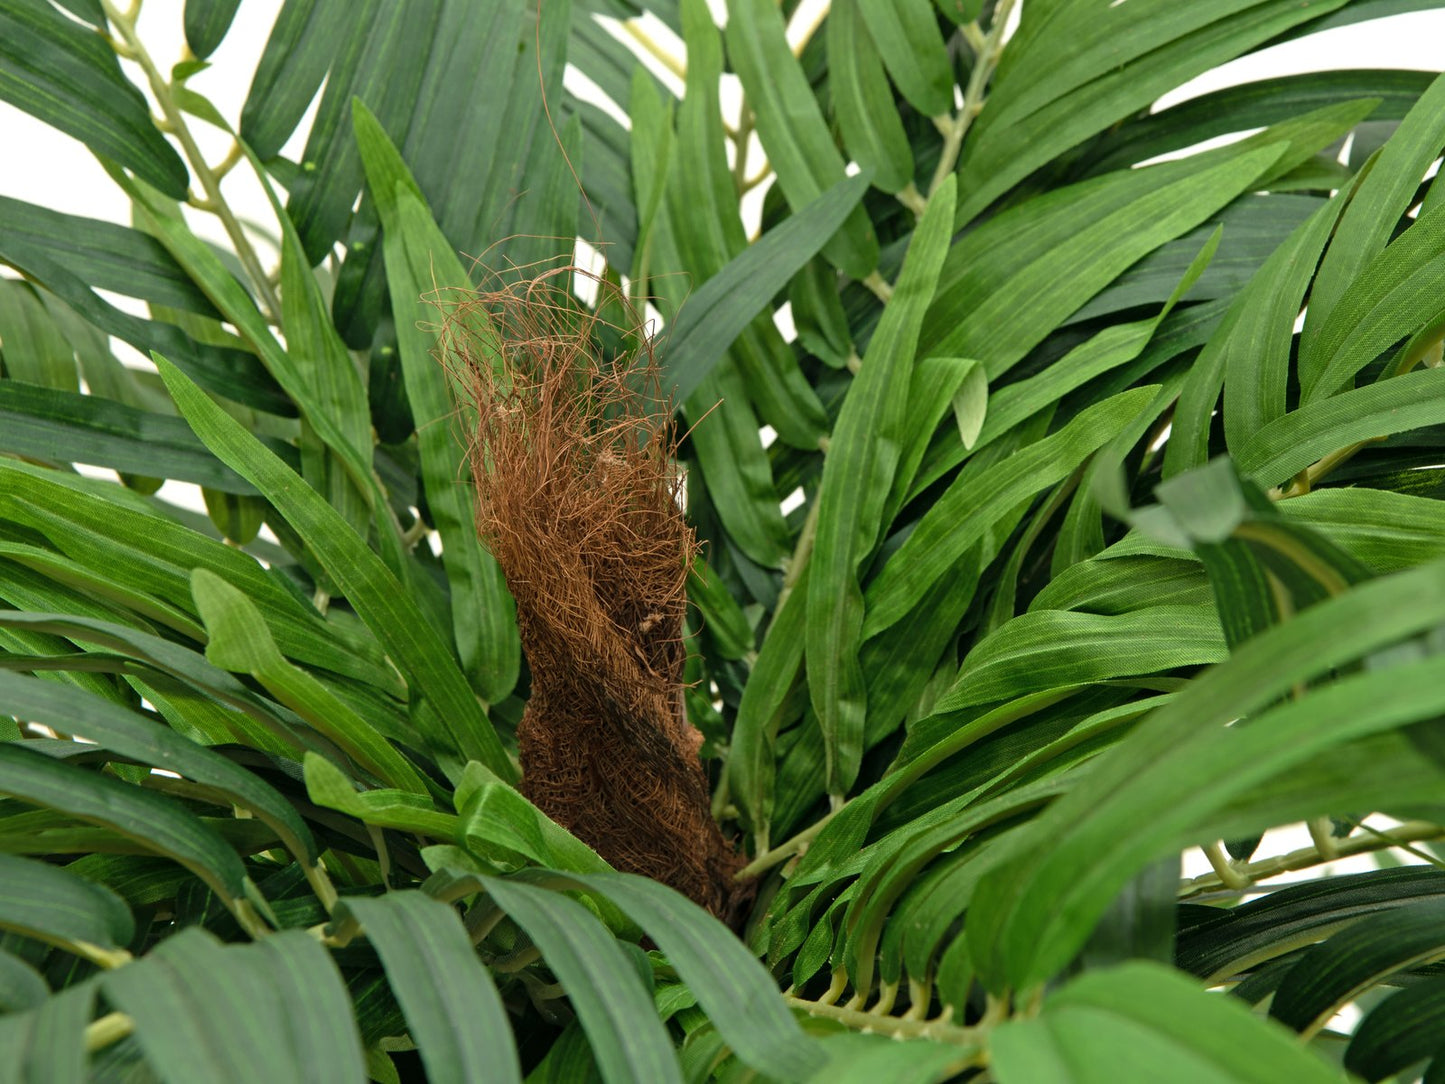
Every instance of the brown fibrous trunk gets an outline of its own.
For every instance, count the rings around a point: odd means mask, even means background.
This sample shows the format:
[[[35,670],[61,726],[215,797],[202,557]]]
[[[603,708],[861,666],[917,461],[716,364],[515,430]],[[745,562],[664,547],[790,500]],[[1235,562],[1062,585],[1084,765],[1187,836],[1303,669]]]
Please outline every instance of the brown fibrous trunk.
[[[522,644],[531,670],[531,693],[517,733],[524,794],[548,816],[586,842],[617,869],[649,876],[682,892],[721,918],[732,919],[745,893],[733,879],[743,862],[711,817],[707,778],[698,756],[703,737],[686,719],[683,694],[685,582],[697,545],[679,504],[674,411],[660,393],[650,342],[639,321],[616,330],[631,349],[607,359],[599,346],[600,316],[581,307],[563,287],[575,271],[569,267],[453,302],[443,329],[443,359],[469,392],[475,411],[470,457],[479,535],[495,555],[515,600]],[[612,298],[614,311],[632,313],[623,300]]]

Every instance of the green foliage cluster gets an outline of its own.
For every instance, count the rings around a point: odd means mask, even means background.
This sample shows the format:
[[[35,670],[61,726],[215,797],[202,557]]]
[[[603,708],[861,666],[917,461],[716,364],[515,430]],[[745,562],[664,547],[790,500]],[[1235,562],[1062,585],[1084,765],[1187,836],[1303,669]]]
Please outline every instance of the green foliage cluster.
[[[188,86],[239,16],[239,0],[185,0],[187,59],[163,69],[117,0],[0,0],[0,97],[86,144],[132,203],[129,227],[0,200],[0,1082],[747,1081],[1246,1082],[1445,1079],[1445,874],[1431,845],[1445,837],[1445,185],[1432,178],[1445,141],[1445,80],[1429,72],[1360,70],[1270,78],[1150,112],[1160,95],[1244,53],[1432,3],[1415,0],[838,0],[806,27],[790,0],[728,0],[722,29],[703,0],[285,0],[237,121]],[[662,312],[659,359],[685,422],[686,501],[707,558],[692,572],[687,709],[705,738],[716,815],[746,851],[760,888],[742,939],[661,884],[616,872],[517,792],[514,733],[529,686],[506,584],[475,535],[461,427],[424,296],[476,286],[462,252],[501,268],[570,258],[575,236],[603,243],[608,281]],[[221,188],[230,169],[254,171],[273,198],[273,223],[240,222]],[[1312,847],[1256,856],[1265,829],[1302,820]],[[234,126],[235,153],[208,164],[193,133]],[[207,516],[158,498],[164,479],[200,485]],[[623,111],[614,115],[566,89],[570,63]],[[1373,872],[1317,877],[1325,861],[1369,852]],[[186,215],[216,215],[231,244],[199,240]],[[768,181],[757,237],[745,229],[741,201]],[[1185,847],[1203,847],[1215,872],[1181,881]],[[301,160],[280,153],[319,94]],[[679,37],[678,52],[636,20],[644,8]],[[121,364],[116,341],[154,358],[154,371]],[[1331,1023],[1350,1004],[1364,1015],[1351,1035]]]

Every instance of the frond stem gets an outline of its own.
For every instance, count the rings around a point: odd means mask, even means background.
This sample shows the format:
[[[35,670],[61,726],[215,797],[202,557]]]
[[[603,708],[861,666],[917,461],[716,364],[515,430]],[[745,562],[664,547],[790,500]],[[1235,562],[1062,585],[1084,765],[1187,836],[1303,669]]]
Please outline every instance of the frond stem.
[[[136,33],[136,19],[140,4],[133,4],[128,11],[121,12],[112,0],[100,0],[107,18],[119,33],[126,48],[144,72],[169,129],[180,143],[186,158],[205,190],[206,199],[223,225],[236,253],[264,306],[268,317],[274,319],[280,312],[279,303],[258,257],[233,211],[222,196],[219,176],[208,166],[187,124],[168,83]]]

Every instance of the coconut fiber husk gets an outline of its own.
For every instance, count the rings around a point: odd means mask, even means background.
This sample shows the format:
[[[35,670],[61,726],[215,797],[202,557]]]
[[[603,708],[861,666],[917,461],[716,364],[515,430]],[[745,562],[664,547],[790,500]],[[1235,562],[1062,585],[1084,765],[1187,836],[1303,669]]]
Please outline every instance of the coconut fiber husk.
[[[566,289],[576,269],[563,268],[468,297],[452,306],[443,331],[444,358],[474,399],[476,429],[469,451],[479,533],[501,566],[516,604],[521,641],[531,672],[531,694],[517,732],[524,794],[548,816],[589,844],[614,867],[665,882],[725,920],[732,921],[744,895],[732,876],[744,863],[712,819],[707,779],[698,756],[703,737],[686,719],[683,695],[685,584],[697,545],[680,506],[674,457],[677,437],[671,405],[660,394],[651,343],[623,299],[612,297],[608,311],[627,313],[627,327],[615,328],[578,304]],[[604,358],[602,339],[630,347]]]

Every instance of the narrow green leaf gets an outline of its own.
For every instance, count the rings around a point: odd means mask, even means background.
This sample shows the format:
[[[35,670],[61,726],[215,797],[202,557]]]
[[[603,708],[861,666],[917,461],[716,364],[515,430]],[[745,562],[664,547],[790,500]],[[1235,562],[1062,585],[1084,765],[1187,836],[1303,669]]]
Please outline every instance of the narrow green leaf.
[[[1263,485],[1281,484],[1322,457],[1359,443],[1445,422],[1445,368],[1419,370],[1310,403],[1262,427],[1234,456],[1242,473]]]
[[[631,123],[630,160],[638,222],[636,246],[632,266],[633,281],[645,283],[651,266],[651,234],[663,202],[672,166],[674,136],[671,107],[665,110],[655,79],[642,65],[634,70],[628,102]]]
[[[1200,1084],[1272,1084],[1284,1080],[1321,1084],[1339,1081],[1337,1069],[1296,1043],[1283,1030],[1255,1018],[1239,1000],[1207,992],[1167,967],[1140,962],[1088,973],[1050,995],[1038,1017],[1009,1021],[990,1035],[991,1064],[1000,1084],[1062,1084],[1105,1079],[1123,1084],[1148,1084],[1164,1078]]]
[[[78,389],[76,351],[68,342],[57,322],[48,311],[36,288],[25,282],[7,279],[0,281],[0,359],[3,363],[7,383],[16,381],[72,393]]]
[[[783,1079],[801,1079],[822,1064],[820,1053],[804,1034],[780,997],[771,976],[732,933],[697,905],[659,883],[636,875],[610,872],[566,877],[614,900],[654,940],[727,1042],[742,1060],[758,1072]]]
[[[976,1059],[975,1049],[939,1042],[899,1042],[882,1036],[843,1032],[823,1039],[822,1048],[829,1058],[827,1065],[808,1078],[811,1084],[870,1084],[885,1079],[892,1084],[932,1084],[953,1079]]]
[[[1290,689],[1357,657],[1445,621],[1445,568],[1436,563],[1360,585],[1248,640],[1230,659],[1192,682],[1177,698],[1136,726],[1128,742],[1100,760],[1088,777],[1016,837],[1012,861],[982,882],[970,913],[968,934],[984,979],[1020,988],[1037,983],[1064,965],[1086,938],[1093,921],[1132,874],[1147,861],[1214,827],[1205,823],[1233,794],[1255,798],[1254,789],[1318,752],[1438,713],[1440,660],[1396,666],[1347,678],[1277,708],[1239,728],[1225,724],[1263,710]],[[1264,825],[1237,817],[1214,833],[1228,837]],[[1050,839],[1049,847],[1026,853],[1031,840]]]
[[[1197,607],[1160,606],[1111,617],[1054,610],[1033,610],[1012,620],[969,652],[953,686],[934,705],[935,712],[942,713],[1027,693],[1222,661],[1228,653],[1216,614]]]
[[[392,574],[330,506],[165,359],[155,357],[164,380],[182,412],[208,447],[267,496],[302,537],[421,695],[427,697],[442,720],[456,754],[481,761],[507,781],[516,774],[493,729],[470,692],[447,647]]]
[[[0,8],[0,98],[85,143],[96,154],[109,158],[175,199],[184,199],[189,175],[180,157],[151,122],[149,108],[140,91],[124,77],[114,50],[103,37],[71,20],[42,0],[7,0]]]
[[[96,988],[95,982],[84,982],[48,998],[31,1011],[0,1016],[0,1048],[4,1059],[1,1073],[6,1084],[82,1084],[92,1078],[87,1065],[85,1033],[94,1011]]]
[[[773,809],[776,772],[775,745],[781,721],[780,714],[801,668],[806,640],[807,586],[810,578],[806,565],[788,594],[779,603],[743,691],[733,729],[728,764],[728,787],[752,831],[758,852],[767,850]]]
[[[1352,208],[1343,215],[1334,239],[1324,257],[1310,295],[1309,312],[1300,340],[1299,365],[1302,386],[1314,392],[1331,354],[1324,333],[1327,324],[1335,323],[1334,332],[1350,327],[1330,320],[1347,291],[1372,288],[1366,268],[1376,261],[1391,240],[1396,223],[1408,207],[1423,176],[1445,141],[1445,77],[1437,78],[1420,97],[1380,153],[1369,175],[1362,180]],[[1339,384],[1318,389],[1319,394],[1331,394]]]
[[[1420,900],[1379,914],[1367,915],[1309,950],[1285,975],[1271,1003],[1270,1016],[1296,1030],[1313,1034],[1347,1003],[1396,972],[1434,962],[1445,955],[1441,921],[1445,914],[1445,899]]]
[[[729,57],[737,72],[755,118],[757,130],[790,208],[797,214],[845,180],[845,164],[833,141],[804,72],[787,43],[782,16],[771,0],[729,0],[726,33]],[[865,211],[851,202],[844,210],[846,220],[813,237],[830,261],[853,278],[862,279],[876,269],[879,245]],[[801,260],[789,270],[788,278],[802,264]]]
[[[146,299],[179,322],[190,313],[216,314],[213,304],[158,241],[140,232],[96,220],[61,214],[18,201],[0,199],[0,258],[73,308],[70,320],[76,327],[66,337],[78,346],[86,332],[111,334],[141,350],[159,349],[172,357],[206,387],[235,401],[281,415],[295,415],[296,409],[254,355],[228,341],[212,342],[196,338],[175,323],[145,319],[110,304],[94,291],[99,288]],[[85,374],[94,392],[116,398],[94,377],[95,365]],[[111,361],[111,383],[116,384],[118,363]],[[135,378],[127,373],[124,386],[135,387]],[[103,335],[96,346],[105,351]]]
[[[879,634],[901,619],[993,524],[1023,500],[1066,478],[1093,452],[1104,445],[1150,403],[1158,389],[1153,385],[1135,388],[1085,409],[1062,429],[990,467],[979,476],[951,486],[928,510],[914,531],[873,580],[866,592],[867,615],[862,632],[865,639]]]
[[[754,634],[738,602],[716,572],[699,555],[689,573],[687,588],[689,602],[697,607],[703,619],[704,627],[723,658],[736,660],[745,658],[752,652],[754,645]]]
[[[477,540],[472,494],[461,480],[466,446],[451,430],[455,401],[465,401],[463,390],[449,382],[447,372],[432,356],[433,338],[417,326],[423,311],[423,297],[437,291],[468,291],[471,285],[463,265],[429,214],[409,170],[377,122],[359,101],[353,104],[355,132],[372,197],[380,214],[393,312],[397,315],[397,347],[418,440],[424,489],[442,544],[442,558],[451,595],[453,631],[463,670],[488,701],[503,700],[516,682],[521,655],[513,604],[495,560]],[[486,332],[479,315],[475,317],[478,332]]]
[[[375,728],[306,671],[292,665],[281,654],[259,609],[238,589],[204,568],[192,573],[192,588],[209,636],[205,656],[218,667],[254,676],[272,695],[337,744],[361,766],[392,787],[426,795],[427,786],[419,773]]]
[[[124,500],[125,491],[112,484],[36,467],[12,459],[0,459],[0,506],[5,518],[43,534],[51,545],[99,581],[112,580],[124,588],[192,615],[190,570],[202,566],[245,591],[263,611],[283,652],[290,657],[373,685],[395,695],[404,695],[404,686],[384,662],[385,656],[373,638],[360,627],[324,620],[310,606],[260,566],[253,557],[187,528],[148,505]],[[163,619],[164,610],[138,607],[134,596],[121,596],[118,601],[190,635],[195,631]],[[45,567],[44,573],[66,580],[57,568]]]
[[[890,74],[905,99],[922,114],[933,117],[950,114],[954,107],[954,83],[952,67],[935,15],[928,0],[860,0],[860,10],[869,34]]]
[[[490,977],[477,959],[463,926],[451,908],[418,892],[395,892],[378,899],[350,898],[343,906],[361,925],[380,957],[431,1081],[463,1083],[480,1080],[521,1081],[521,1072],[505,1009]]]
[[[353,12],[345,12],[314,0],[287,0],[279,13],[257,67],[241,115],[240,136],[263,159],[275,158],[304,116],[338,52],[352,48],[352,40],[365,27]]]
[[[857,376],[850,387],[831,438],[821,485],[807,618],[807,652],[811,698],[825,740],[827,790],[841,796],[851,787],[861,763],[867,702],[866,681],[856,656],[862,640],[864,609],[859,573],[875,548],[883,525],[880,521],[906,437],[905,412],[918,337],[952,233],[953,185],[950,181],[938,190],[914,233],[904,265]]]
[[[1440,300],[1441,283],[1445,281],[1445,208],[1438,207],[1422,215],[1360,270],[1358,279],[1341,294],[1328,318],[1324,317],[1313,340],[1309,364],[1300,363],[1301,404],[1306,406],[1339,392],[1360,370],[1397,342],[1423,330],[1434,331],[1445,321],[1445,307]],[[1354,201],[1363,199],[1370,177],[1365,178]]]
[[[196,58],[205,59],[220,45],[230,27],[239,7],[240,0],[186,0],[184,16],[184,27],[187,45]]]
[[[254,493],[254,488],[210,454],[180,418],[141,410],[94,395],[47,389],[12,379],[0,381],[0,450],[60,463],[80,463],[143,475],[187,481],[229,493]],[[269,439],[265,441],[278,455],[293,451],[281,442]]]
[[[0,853],[0,927],[67,948],[79,943],[111,950],[124,949],[134,937],[134,920],[124,902],[109,889],[53,865]]]
[[[337,374],[337,357],[313,371],[280,345],[254,300],[213,251],[192,232],[178,210],[125,179],[116,178],[133,201],[137,214],[241,335],[323,441],[340,458],[357,490],[378,506],[372,470],[369,426],[363,442],[353,407],[361,395],[359,379],[347,358],[347,367],[354,390],[349,396],[337,393],[333,383],[347,379]]]
[[[429,799],[414,792],[393,789],[357,790],[356,785],[347,775],[329,761],[315,753],[307,752],[303,761],[304,780],[310,800],[318,805],[355,817],[370,825],[401,830],[447,842],[458,838],[458,817],[437,811]]]
[[[1351,1072],[1369,1081],[1379,1081],[1401,1072],[1419,1061],[1436,1056],[1440,1049],[1441,1032],[1445,1025],[1445,981],[1437,978],[1416,982],[1391,994],[1372,1009],[1355,1030],[1345,1054],[1344,1065]]]
[[[1351,184],[1298,228],[1271,255],[1241,295],[1225,347],[1224,419],[1227,444],[1232,449],[1242,448],[1262,427],[1285,415],[1293,331],[1319,258],[1356,189]]]
[[[280,1084],[349,1084],[364,1079],[363,1051],[346,985],[330,955],[315,938],[301,930],[284,930],[251,945],[223,945],[202,928],[190,928],[168,938],[141,960],[107,973],[102,981],[107,1000],[134,1021],[136,1041],[164,1081],[209,1081],[226,1084],[262,1079]]]
[[[1264,143],[1271,129],[1248,141],[1190,159],[1110,175],[1050,192],[995,215],[951,248],[941,279],[938,298],[930,312],[921,341],[925,352],[981,358],[992,382],[1107,283],[1160,244],[1190,230],[1243,191],[1279,161],[1289,147],[1284,138]]]
[[[860,200],[867,188],[867,178],[861,175],[840,181],[763,236],[699,288],[669,330],[661,356],[663,367],[661,385],[680,401],[689,397],[742,331],[815,253]]]
[[[826,26],[831,99],[846,148],[860,167],[873,169],[873,183],[883,191],[896,192],[913,183],[914,163],[911,149],[883,69],[883,64],[867,26],[858,0],[841,0],[830,7]],[[870,4],[876,20],[897,26],[898,18],[889,14],[884,5]],[[945,75],[951,90],[952,82],[945,56]]]
[[[49,997],[50,991],[44,979],[37,970],[12,953],[0,950],[0,1017],[13,1016],[26,1010],[36,1008]],[[0,1048],[10,1053],[12,1048],[0,1039]]]
[[[149,723],[107,701],[78,689],[0,670],[0,696],[11,710],[65,733],[88,740],[105,749],[154,768],[170,771],[216,790],[249,809],[277,830],[298,859],[310,863],[318,853],[310,831],[291,803],[252,772],[170,730]]]
[[[612,868],[586,844],[546,816],[514,788],[503,783],[476,762],[468,764],[455,792],[455,801],[460,817],[460,836],[483,845],[498,845],[515,852],[541,866],[581,873],[608,871]]]
[[[589,1040],[603,1078],[611,1084],[632,1084],[637,1081],[682,1082],[674,1046],[621,946],[584,906],[561,894],[514,880],[482,879],[493,900],[532,938],[548,965],[566,989]]]
[[[1305,4],[1283,0],[1228,0],[1208,5],[1168,5],[1165,0],[1127,6],[1122,4],[1101,11],[1065,8],[1056,19],[1027,20],[1005,49],[986,106],[969,138],[962,162],[960,185],[960,219],[967,222],[1014,185],[1065,150],[1143,108],[1180,83],[1247,52],[1304,21],[1341,6],[1345,0],[1312,0]],[[1339,105],[1345,131],[1373,110],[1375,102]]]
[[[190,869],[222,897],[233,903],[243,895],[247,874],[237,854],[216,831],[177,802],[165,796],[124,783],[117,778],[75,767],[24,747],[24,743],[0,742],[0,793],[117,831],[148,849],[163,853]]]

